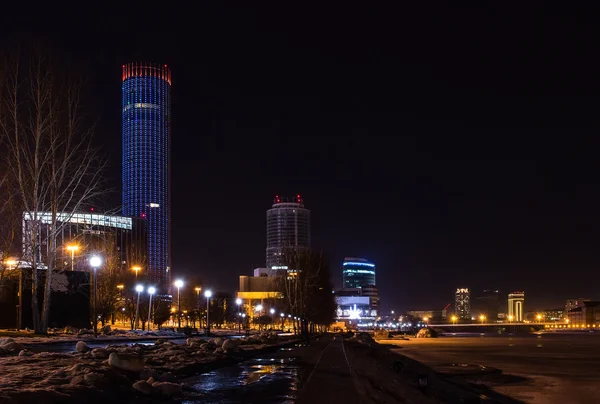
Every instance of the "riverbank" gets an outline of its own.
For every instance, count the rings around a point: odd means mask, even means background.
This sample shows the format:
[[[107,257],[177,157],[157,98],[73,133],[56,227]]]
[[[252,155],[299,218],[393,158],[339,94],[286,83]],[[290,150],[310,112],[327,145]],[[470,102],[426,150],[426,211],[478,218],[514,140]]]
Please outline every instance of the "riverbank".
[[[153,345],[134,344],[130,346],[108,344],[105,348],[87,349],[83,341],[78,344],[78,353],[33,353],[23,349],[16,353],[19,347],[17,341],[0,341],[1,348],[13,355],[0,358],[0,366],[4,370],[0,375],[0,402],[67,403],[71,402],[108,400],[112,402],[151,401],[163,398],[200,398],[201,394],[178,382],[184,378],[249,359],[254,356],[294,343],[297,337],[279,337],[275,335],[264,335],[232,340],[216,338],[208,342],[200,338],[190,338],[183,344],[174,344],[166,338],[161,338]]]

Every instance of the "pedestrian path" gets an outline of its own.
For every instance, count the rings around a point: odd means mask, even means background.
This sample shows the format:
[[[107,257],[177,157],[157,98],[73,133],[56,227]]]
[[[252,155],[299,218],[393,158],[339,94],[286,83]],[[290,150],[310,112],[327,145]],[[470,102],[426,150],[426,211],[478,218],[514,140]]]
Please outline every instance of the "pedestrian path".
[[[359,403],[358,395],[354,387],[353,382],[352,373],[344,351],[342,336],[335,336],[323,351],[299,396],[298,402],[303,403],[333,403],[338,402],[346,404]]]

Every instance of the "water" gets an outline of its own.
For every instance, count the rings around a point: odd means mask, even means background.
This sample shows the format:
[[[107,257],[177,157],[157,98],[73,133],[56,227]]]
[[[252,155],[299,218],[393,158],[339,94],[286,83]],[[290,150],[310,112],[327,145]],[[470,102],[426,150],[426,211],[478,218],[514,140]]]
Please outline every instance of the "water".
[[[282,355],[271,355],[273,356],[254,359],[232,366],[185,379],[184,383],[192,387],[201,394],[201,399],[184,401],[189,404],[196,403],[217,403],[221,404],[258,402],[263,403],[295,403],[302,368],[295,357],[279,357]],[[280,352],[284,355],[288,352]]]

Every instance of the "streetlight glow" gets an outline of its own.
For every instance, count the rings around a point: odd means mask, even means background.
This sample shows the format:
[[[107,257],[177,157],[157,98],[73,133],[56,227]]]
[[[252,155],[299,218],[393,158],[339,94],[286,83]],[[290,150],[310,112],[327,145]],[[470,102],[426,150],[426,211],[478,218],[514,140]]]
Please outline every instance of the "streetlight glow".
[[[96,269],[102,265],[102,259],[100,256],[94,255],[96,256],[93,256],[89,259],[89,263],[91,267]]]
[[[238,306],[242,304],[242,299],[238,298],[236,300],[236,305],[238,305]]]
[[[177,288],[182,288],[184,286],[184,282],[180,279],[179,279],[175,281],[174,284]]]
[[[271,314],[273,315],[275,313],[275,309],[271,308],[270,311]]]
[[[208,290],[204,292],[204,296],[207,298],[210,298],[212,296],[212,292],[209,290]]]
[[[263,306],[261,304],[257,304],[259,305],[255,306],[255,310],[260,312],[261,311],[263,310]]]
[[[142,285],[137,285],[135,289],[136,291],[136,292],[140,293],[144,291],[144,286]]]
[[[152,295],[156,292],[156,288],[151,286],[148,288],[148,292],[151,296]]]
[[[139,266],[133,266],[131,269],[135,271],[136,277],[137,279],[138,273],[142,268]]]

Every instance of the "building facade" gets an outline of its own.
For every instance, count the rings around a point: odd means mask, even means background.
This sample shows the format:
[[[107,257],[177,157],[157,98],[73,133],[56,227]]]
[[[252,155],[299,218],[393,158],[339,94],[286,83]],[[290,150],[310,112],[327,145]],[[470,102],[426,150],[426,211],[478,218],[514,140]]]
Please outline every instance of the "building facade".
[[[363,258],[346,257],[342,265],[342,288],[360,288],[365,287],[368,285],[376,285],[376,279],[375,264],[370,262]]]
[[[455,295],[455,313],[458,318],[462,320],[471,320],[470,296],[470,292],[468,288],[457,288]]]
[[[299,194],[292,200],[286,201],[276,195],[272,208],[268,210],[266,215],[267,229],[266,267],[273,269],[287,269],[285,254],[306,252],[310,250],[310,211],[304,207],[303,200]]]
[[[499,290],[487,289],[477,295],[471,302],[471,311],[474,316],[478,318],[483,315],[490,322],[494,322],[498,320],[500,304],[499,295]]]
[[[570,327],[583,328],[598,327],[600,324],[600,301],[593,301],[585,299],[576,307],[572,309],[567,313]]]
[[[167,66],[149,63],[131,63],[122,66],[122,198],[123,212],[125,216],[146,218],[148,225],[148,262],[145,269],[151,282],[159,287],[162,293],[167,292],[170,285],[171,253],[171,197],[170,186],[171,96],[171,72]]]
[[[516,291],[508,295],[508,321],[521,322],[524,320],[524,291]]]

